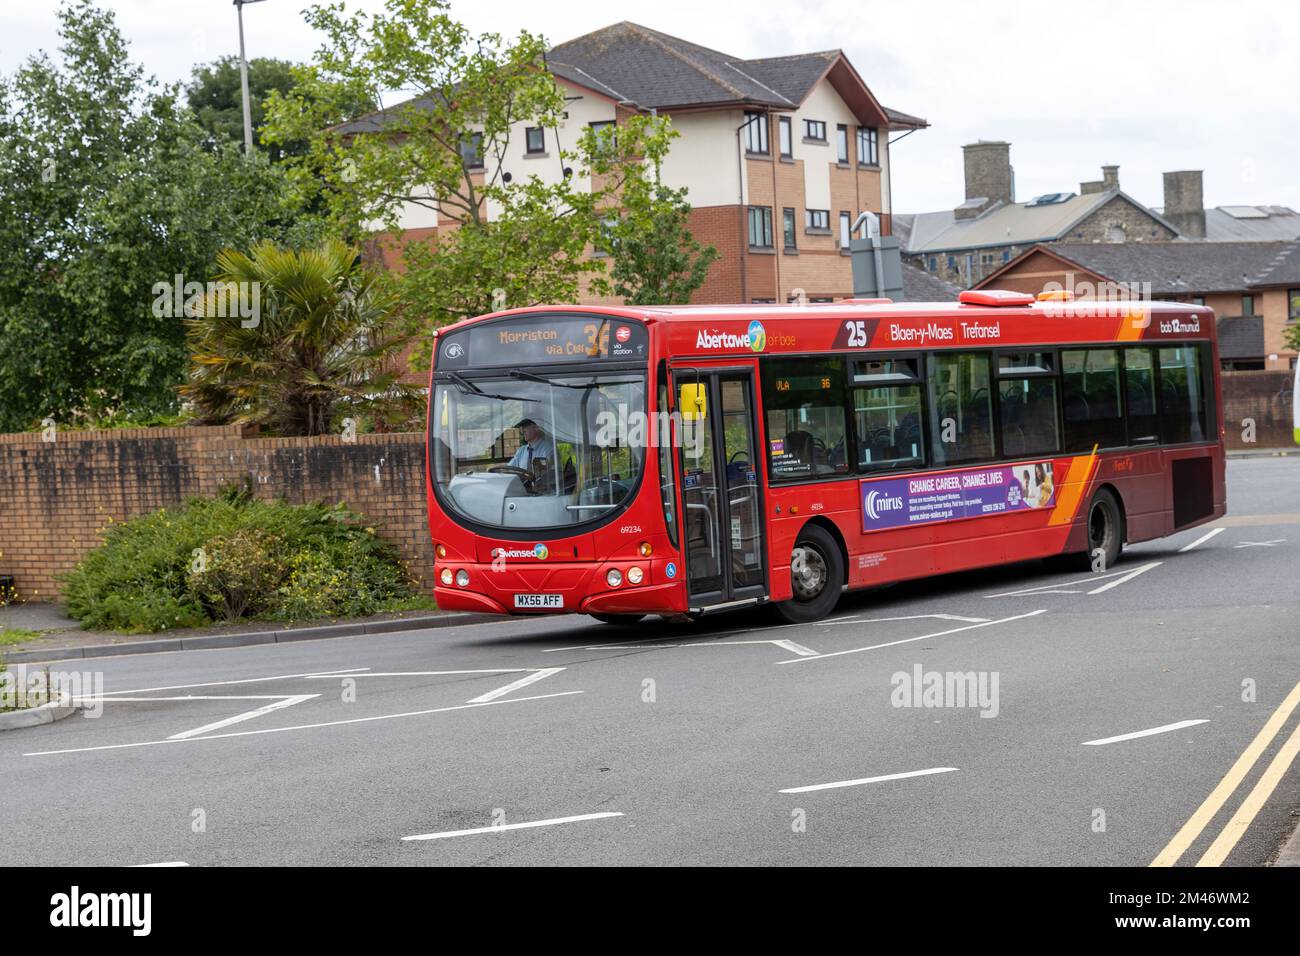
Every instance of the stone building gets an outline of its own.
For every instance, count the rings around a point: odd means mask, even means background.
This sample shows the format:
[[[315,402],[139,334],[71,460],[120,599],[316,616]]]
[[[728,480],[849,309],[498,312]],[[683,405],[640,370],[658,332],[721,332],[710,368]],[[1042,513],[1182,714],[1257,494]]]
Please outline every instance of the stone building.
[[[1016,202],[1009,142],[983,140],[963,147],[965,198],[955,209],[919,214],[895,214],[893,221],[894,234],[898,236],[906,259],[934,275],[968,289],[1021,254],[1039,244],[1063,241],[1109,243],[1170,241],[1179,237],[1179,229],[1170,221],[1122,191],[1118,165],[1102,166],[1102,179],[1081,183],[1078,191],[1043,194],[1025,202]]]

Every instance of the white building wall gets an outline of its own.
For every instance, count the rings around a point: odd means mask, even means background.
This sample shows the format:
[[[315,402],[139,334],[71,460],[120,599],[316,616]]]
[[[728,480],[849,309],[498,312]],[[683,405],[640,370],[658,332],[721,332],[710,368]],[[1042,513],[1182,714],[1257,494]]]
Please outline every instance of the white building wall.
[[[744,164],[737,164],[737,129],[744,120],[741,111],[711,111],[695,113],[678,113],[671,117],[673,126],[680,135],[673,140],[661,172],[664,183],[673,188],[687,187],[689,201],[693,207],[736,205],[740,200]]]

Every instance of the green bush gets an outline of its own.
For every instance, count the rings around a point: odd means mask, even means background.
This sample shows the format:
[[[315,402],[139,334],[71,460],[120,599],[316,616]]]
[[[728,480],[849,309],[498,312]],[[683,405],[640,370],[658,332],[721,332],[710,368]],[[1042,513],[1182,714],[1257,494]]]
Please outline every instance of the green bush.
[[[164,509],[105,529],[103,545],[87,554],[63,581],[69,613],[86,628],[145,632],[251,618],[284,621],[369,614],[411,606],[412,586],[395,548],[364,525],[360,516],[344,508],[256,501],[237,491],[212,499],[192,499],[180,508]]]

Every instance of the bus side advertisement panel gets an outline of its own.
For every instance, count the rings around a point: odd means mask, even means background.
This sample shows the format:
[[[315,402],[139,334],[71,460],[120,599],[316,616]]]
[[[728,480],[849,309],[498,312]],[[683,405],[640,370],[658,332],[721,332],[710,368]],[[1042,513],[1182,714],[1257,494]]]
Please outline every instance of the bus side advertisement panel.
[[[1052,460],[1033,462],[953,470],[892,478],[867,479],[860,483],[861,507],[864,533],[907,526],[1028,511],[1050,512],[1057,500]]]

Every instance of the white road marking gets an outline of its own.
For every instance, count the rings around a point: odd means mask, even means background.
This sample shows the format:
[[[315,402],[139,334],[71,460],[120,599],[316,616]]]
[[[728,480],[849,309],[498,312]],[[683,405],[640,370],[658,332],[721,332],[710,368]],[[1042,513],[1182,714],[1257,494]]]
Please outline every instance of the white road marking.
[[[1088,591],[1088,595],[1095,595],[1107,591],[1159,566],[1164,562],[1158,562],[1149,563],[1129,572],[1122,577],[1108,582],[1108,583]]]
[[[490,706],[531,701],[582,694],[584,691],[570,691],[527,697],[496,700],[483,704],[462,704],[411,712],[363,717],[309,724],[222,733],[176,740],[166,739],[119,744],[24,753],[23,756],[32,757],[124,749],[148,746],[201,742],[240,737],[329,727],[419,716]]]
[[[168,861],[164,862],[132,865],[130,868],[173,867],[187,867],[191,864],[183,861]]]
[[[905,639],[858,648],[818,655],[814,657],[798,657],[777,662],[779,664],[786,664],[806,662],[885,648],[917,641],[925,640],[950,634],[1018,620],[1046,613],[1048,609],[1040,609],[1034,611],[997,620],[988,621]]]
[[[476,674],[514,673],[524,673],[535,669],[529,668],[504,668],[502,669],[480,669],[396,672],[371,672],[355,674],[341,674],[337,675],[319,674],[310,675],[305,679],[332,680],[345,679],[351,677],[390,677],[413,676],[434,676]]]
[[[1086,581],[1093,581],[1104,580],[1128,573],[1125,569],[1098,574],[1077,575],[1070,581],[1058,582],[1005,592],[985,595],[984,598],[992,598],[1042,593],[1057,593],[1072,594],[1081,593]]]
[[[804,657],[813,656],[818,656],[819,652],[790,640],[781,639],[770,642],[777,646],[796,654]]]
[[[599,819],[624,816],[622,812],[601,812],[512,824],[503,824],[478,828],[413,835],[402,837],[402,841],[424,841],[451,838],[477,834],[534,828]]]
[[[815,622],[815,626],[823,627],[847,623],[873,623],[892,622],[923,619],[934,619],[958,621],[969,623],[982,623],[990,620],[982,617],[970,617],[948,614],[922,614],[904,616],[875,618],[863,618],[859,616],[855,616]]]
[[[1222,527],[1218,527],[1213,529],[1189,544],[1179,549],[1179,553],[1185,553],[1190,551],[1219,534],[1227,529]]]
[[[1190,719],[1145,730],[1083,742],[1083,746],[1098,746],[1145,737],[1178,730],[1184,728],[1209,722],[1208,719]]]
[[[172,735],[167,739],[180,740],[194,737],[232,725],[262,716],[269,713],[289,707],[320,696],[319,694],[306,694],[287,697],[247,712],[204,725],[191,730]]]
[[[200,683],[144,688],[114,692],[113,696],[128,694],[136,694],[160,691],[189,689],[205,687],[228,686],[298,678],[310,678],[318,676],[353,676],[362,671],[370,671],[368,667],[327,671],[317,670],[308,672],[275,676],[224,681],[215,681]]]
[[[1244,541],[1235,545],[1233,549],[1241,549],[1249,547],[1272,547],[1283,542],[1287,539],[1273,539],[1273,540],[1257,542],[1253,541]]]
[[[563,666],[537,670],[535,672],[501,687],[471,699],[468,703],[473,704],[479,704],[488,703],[514,691],[542,680],[564,670]]]
[[[856,786],[880,782],[896,780],[957,771],[960,768],[946,767],[936,767],[927,769],[838,782],[791,788],[780,790],[781,794],[794,794]]]

